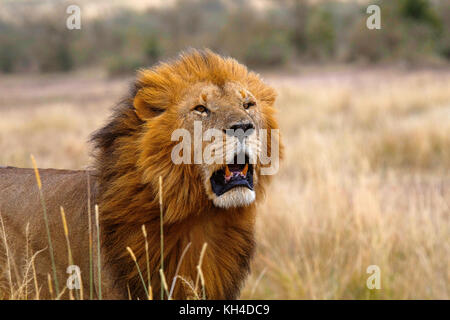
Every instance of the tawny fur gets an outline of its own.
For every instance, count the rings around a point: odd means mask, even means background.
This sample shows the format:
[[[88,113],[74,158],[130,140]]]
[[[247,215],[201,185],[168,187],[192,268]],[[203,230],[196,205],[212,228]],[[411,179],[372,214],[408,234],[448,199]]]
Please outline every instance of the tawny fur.
[[[195,282],[198,274],[197,266],[203,244],[208,244],[202,265],[206,296],[210,299],[233,299],[238,297],[240,289],[249,270],[249,264],[254,248],[254,229],[256,202],[236,208],[223,209],[214,206],[210,189],[199,165],[175,165],[171,160],[171,151],[176,143],[170,140],[172,131],[181,127],[190,127],[192,119],[183,112],[183,106],[197,103],[194,99],[214,99],[221,90],[220,103],[232,105],[219,122],[219,126],[228,126],[229,122],[246,117],[254,120],[257,128],[277,129],[273,105],[275,98],[274,90],[262,82],[259,76],[231,58],[224,58],[207,50],[189,52],[180,56],[177,60],[140,71],[131,93],[117,108],[107,125],[95,133],[92,139],[95,145],[95,169],[91,176],[92,202],[99,203],[100,211],[102,267],[104,273],[102,289],[104,298],[128,298],[127,286],[133,298],[146,299],[145,293],[135,265],[125,247],[131,247],[146,279],[147,266],[142,225],[146,227],[150,249],[150,270],[152,287],[155,299],[159,297],[161,283],[159,274],[160,264],[160,233],[159,176],[163,180],[164,272],[170,288],[179,264],[178,274],[189,282]],[[64,200],[67,214],[77,212],[69,217],[69,230],[73,224],[80,233],[71,236],[72,243],[80,243],[80,253],[74,257],[75,262],[83,266],[83,280],[85,291],[88,285],[87,254],[87,213],[84,218],[81,213],[87,211],[87,193],[80,192],[76,201]],[[18,212],[12,201],[33,201],[28,208],[36,211],[37,217],[43,216],[36,196],[29,200],[23,193],[20,200],[13,193],[0,197],[1,201],[9,203],[0,207],[7,223],[19,225],[11,211]],[[59,193],[70,182],[62,182],[46,188],[44,192],[51,195],[48,202],[50,219],[60,219],[57,208],[64,202],[59,196],[67,196],[67,191]],[[249,113],[243,112],[233,93],[237,89],[245,99],[244,89],[257,101],[257,109]],[[195,292],[182,280],[178,278],[172,298],[184,299],[193,297],[201,292]],[[256,201],[260,200],[270,176],[259,175],[261,166],[255,165]],[[57,260],[59,275],[63,278],[67,259],[64,246],[58,245]],[[86,174],[79,173],[76,182],[71,182],[77,190],[86,187]],[[7,186],[0,181],[0,187],[3,191],[12,184],[12,180],[21,180],[15,171]],[[16,243],[23,241],[23,231],[15,231]],[[28,218],[26,213],[20,213],[20,223],[25,224]],[[34,250],[45,247],[45,242],[34,243]],[[52,231],[57,233],[56,241],[64,242],[56,227]],[[180,261],[181,253],[190,244],[184,259]],[[52,182],[45,177],[50,173],[45,171],[43,184]],[[9,175],[4,168],[0,174]],[[46,274],[40,267],[40,273]]]

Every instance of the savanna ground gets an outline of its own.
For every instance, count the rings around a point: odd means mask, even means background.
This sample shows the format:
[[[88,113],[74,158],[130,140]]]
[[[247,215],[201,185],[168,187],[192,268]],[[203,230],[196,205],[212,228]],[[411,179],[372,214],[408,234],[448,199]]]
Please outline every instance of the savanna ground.
[[[450,295],[450,236],[450,69],[408,71],[384,68],[334,68],[306,68],[295,74],[264,74],[267,81],[278,89],[279,120],[286,148],[284,161],[259,211],[257,234],[258,248],[252,267],[252,272],[241,295],[245,299],[400,299],[423,298],[449,299]],[[24,76],[17,75],[0,78],[0,165],[31,167],[30,154],[34,154],[40,167],[67,168],[75,169],[89,167],[88,135],[105,121],[110,109],[127,90],[129,79],[109,79],[94,72],[81,72],[70,75]],[[381,271],[381,290],[368,290],[366,285],[368,265],[377,265]]]

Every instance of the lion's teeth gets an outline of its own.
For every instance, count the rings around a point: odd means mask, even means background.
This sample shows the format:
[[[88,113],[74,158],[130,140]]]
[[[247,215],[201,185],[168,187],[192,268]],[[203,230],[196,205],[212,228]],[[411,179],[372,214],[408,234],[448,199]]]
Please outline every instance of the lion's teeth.
[[[245,177],[248,170],[248,164],[245,164],[245,166],[243,170],[241,171],[241,175],[243,175]]]
[[[231,176],[232,175],[227,165],[225,167],[225,173],[227,178]]]

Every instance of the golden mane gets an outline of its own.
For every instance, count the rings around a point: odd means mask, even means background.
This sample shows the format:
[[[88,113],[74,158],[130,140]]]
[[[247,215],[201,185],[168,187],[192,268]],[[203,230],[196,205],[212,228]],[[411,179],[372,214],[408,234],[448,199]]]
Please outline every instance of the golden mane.
[[[116,109],[108,124],[94,134],[92,139],[96,147],[96,166],[102,242],[104,265],[112,266],[112,276],[115,280],[115,287],[125,290],[129,286],[133,297],[145,298],[145,293],[134,263],[126,250],[127,246],[131,247],[144,274],[147,274],[144,239],[141,230],[142,225],[146,226],[150,248],[150,272],[153,291],[159,293],[161,284],[159,275],[160,263],[160,210],[158,192],[160,175],[163,183],[164,235],[164,271],[170,286],[179,264],[179,275],[192,280],[196,278],[199,255],[204,242],[209,244],[202,264],[207,298],[236,298],[245,276],[249,269],[249,263],[254,247],[254,229],[255,205],[227,210],[215,207],[207,197],[200,183],[192,183],[200,178],[192,165],[176,165],[171,162],[170,152],[175,144],[170,138],[172,131],[180,126],[180,121],[170,107],[179,103],[190,87],[199,82],[211,83],[221,87],[229,81],[237,82],[251,91],[262,105],[261,111],[265,128],[277,129],[273,105],[275,98],[274,90],[262,82],[258,75],[252,72],[232,58],[224,58],[208,50],[202,51],[192,50],[179,56],[177,60],[160,64],[153,68],[140,70],[131,93]],[[185,298],[196,294],[178,279],[174,291],[173,298]],[[257,196],[262,198],[263,188],[270,176],[261,176]],[[181,252],[191,243],[184,260],[180,261]]]

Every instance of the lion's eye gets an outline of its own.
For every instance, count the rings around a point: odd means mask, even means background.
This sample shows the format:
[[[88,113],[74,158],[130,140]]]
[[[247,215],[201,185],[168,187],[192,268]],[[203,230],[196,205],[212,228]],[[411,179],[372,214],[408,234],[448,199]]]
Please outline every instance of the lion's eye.
[[[256,103],[254,102],[248,102],[243,104],[244,108],[245,109],[249,109],[251,107],[256,105]]]
[[[194,107],[194,110],[201,113],[208,113],[209,110],[203,105],[196,105],[198,106]]]

